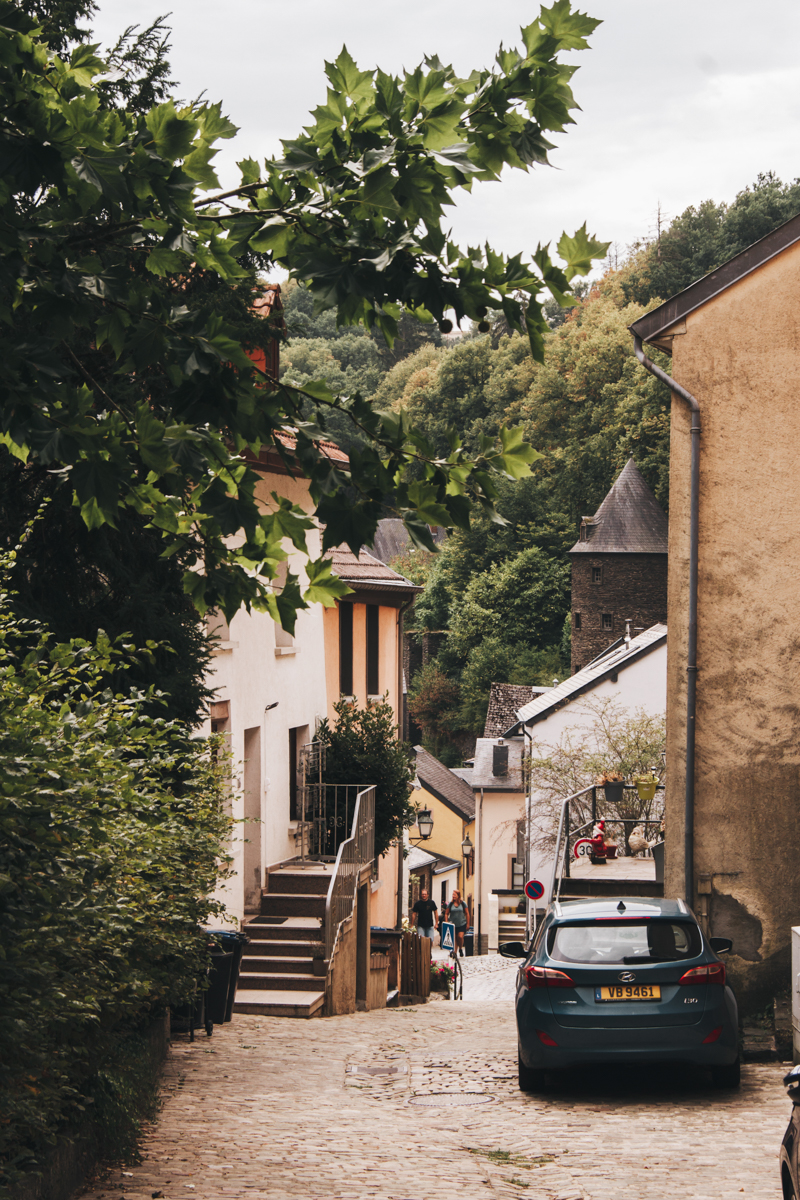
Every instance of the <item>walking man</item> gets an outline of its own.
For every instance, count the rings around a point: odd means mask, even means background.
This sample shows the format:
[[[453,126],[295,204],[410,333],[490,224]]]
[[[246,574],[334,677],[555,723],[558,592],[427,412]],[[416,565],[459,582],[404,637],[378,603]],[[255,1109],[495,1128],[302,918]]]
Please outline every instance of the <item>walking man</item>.
[[[414,905],[412,911],[418,934],[423,937],[433,939],[435,930],[438,926],[438,912],[436,903],[429,899],[429,892],[424,888],[420,893],[420,898]]]

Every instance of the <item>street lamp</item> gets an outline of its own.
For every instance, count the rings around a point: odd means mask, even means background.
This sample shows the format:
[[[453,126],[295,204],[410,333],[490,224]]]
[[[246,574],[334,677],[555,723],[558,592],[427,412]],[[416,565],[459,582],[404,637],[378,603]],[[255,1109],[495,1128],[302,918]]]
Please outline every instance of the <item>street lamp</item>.
[[[429,808],[422,808],[417,815],[417,826],[419,830],[420,840],[427,840],[431,837],[433,830],[433,816]]]
[[[464,858],[470,857],[473,852],[474,847],[467,833],[461,844],[462,854]]]

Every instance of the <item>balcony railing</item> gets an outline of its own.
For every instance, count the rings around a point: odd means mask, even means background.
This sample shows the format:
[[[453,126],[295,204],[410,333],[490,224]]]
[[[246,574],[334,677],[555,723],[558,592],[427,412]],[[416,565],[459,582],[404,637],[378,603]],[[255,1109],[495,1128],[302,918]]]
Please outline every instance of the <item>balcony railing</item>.
[[[591,785],[562,800],[555,850],[553,871],[547,903],[559,898],[563,879],[570,878],[571,865],[575,843],[579,838],[589,836],[598,819],[597,790],[603,785]],[[611,825],[622,825],[627,839],[628,827],[645,826],[645,833],[649,827],[660,826],[663,816],[663,809],[655,816],[622,817],[608,812],[608,801],[601,819]],[[591,812],[589,819],[576,824],[574,819],[584,817],[589,804]],[[664,792],[664,785],[657,785],[656,792]],[[625,790],[636,790],[626,785]]]

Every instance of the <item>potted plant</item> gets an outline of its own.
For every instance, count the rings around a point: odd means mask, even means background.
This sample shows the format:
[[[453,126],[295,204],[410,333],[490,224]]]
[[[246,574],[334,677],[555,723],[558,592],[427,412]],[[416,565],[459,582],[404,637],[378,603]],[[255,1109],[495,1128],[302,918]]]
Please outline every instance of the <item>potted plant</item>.
[[[657,779],[652,772],[634,777],[633,781],[637,789],[639,798],[643,801],[649,801],[654,798],[657,786]]]
[[[622,774],[617,771],[608,771],[602,773],[597,779],[596,783],[604,788],[606,801],[610,803],[621,803],[623,796],[624,780]]]
[[[444,962],[431,962],[431,991],[444,993],[449,999],[449,989],[455,975],[455,968]]]

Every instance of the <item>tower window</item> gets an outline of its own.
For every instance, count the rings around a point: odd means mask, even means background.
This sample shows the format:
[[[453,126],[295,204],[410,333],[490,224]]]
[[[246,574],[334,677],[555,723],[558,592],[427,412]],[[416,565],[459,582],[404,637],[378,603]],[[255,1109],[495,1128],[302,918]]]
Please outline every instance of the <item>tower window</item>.
[[[592,566],[592,584],[598,584],[602,583],[602,566]]]
[[[602,627],[603,631],[613,631],[613,618],[612,614],[606,614],[605,612],[602,616]]]
[[[574,612],[574,627],[577,631],[581,629],[581,612]]]

